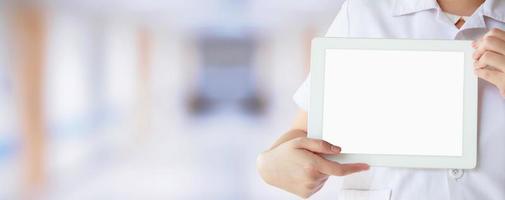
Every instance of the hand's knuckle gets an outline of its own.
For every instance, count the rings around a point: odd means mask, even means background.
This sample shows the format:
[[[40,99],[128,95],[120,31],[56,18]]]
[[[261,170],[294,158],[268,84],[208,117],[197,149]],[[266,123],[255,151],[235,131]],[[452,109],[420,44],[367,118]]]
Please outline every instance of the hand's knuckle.
[[[301,137],[300,137],[293,139],[292,142],[297,145],[301,145],[301,144],[305,143],[306,139],[307,138]]]
[[[482,46],[486,47],[490,45],[492,41],[492,36],[490,35],[486,35],[482,40]]]
[[[311,162],[307,163],[306,163],[303,169],[304,169],[305,174],[307,178],[311,179],[316,177],[317,176],[319,172],[317,167],[317,163]]]
[[[492,54],[488,51],[487,51],[483,53],[480,60],[481,62],[485,62],[486,61],[492,57]]]
[[[490,74],[490,72],[486,70],[484,70],[480,72],[480,76],[485,79],[488,78],[489,78]]]
[[[499,35],[500,30],[496,28],[492,28],[488,33],[487,35],[496,36],[498,33]]]
[[[318,143],[320,148],[323,149],[328,149],[329,146],[328,143],[322,140],[319,140]]]
[[[334,173],[336,174],[334,175],[341,176],[345,175],[345,170],[340,167],[339,168],[335,168]]]
[[[495,28],[493,28],[489,30],[484,36],[484,38],[485,38],[489,36],[496,35],[497,30],[496,32]]]

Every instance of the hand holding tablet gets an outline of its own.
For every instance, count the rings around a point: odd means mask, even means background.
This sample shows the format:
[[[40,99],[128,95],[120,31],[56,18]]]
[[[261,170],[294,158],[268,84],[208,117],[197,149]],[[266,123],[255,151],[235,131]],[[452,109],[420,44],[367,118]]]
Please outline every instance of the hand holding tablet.
[[[313,41],[311,75],[311,95],[308,132],[309,137],[321,139],[342,147],[342,154],[330,158],[342,163],[355,162],[363,162],[379,166],[437,168],[474,168],[476,163],[477,129],[477,79],[473,74],[473,66],[471,41],[413,40],[367,39],[318,38]]]

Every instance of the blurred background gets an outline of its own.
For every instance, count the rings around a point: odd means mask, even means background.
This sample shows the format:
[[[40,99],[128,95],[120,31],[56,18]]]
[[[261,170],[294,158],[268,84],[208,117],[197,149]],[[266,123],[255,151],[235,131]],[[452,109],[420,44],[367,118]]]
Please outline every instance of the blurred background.
[[[266,149],[281,134],[288,129],[297,109],[290,97],[306,76],[310,58],[310,42],[313,37],[323,36],[339,9],[342,0],[87,0],[0,0],[0,199],[56,199],[297,199],[297,197],[264,184],[256,172],[255,161],[257,154]],[[312,199],[336,199],[330,178],[327,186]]]

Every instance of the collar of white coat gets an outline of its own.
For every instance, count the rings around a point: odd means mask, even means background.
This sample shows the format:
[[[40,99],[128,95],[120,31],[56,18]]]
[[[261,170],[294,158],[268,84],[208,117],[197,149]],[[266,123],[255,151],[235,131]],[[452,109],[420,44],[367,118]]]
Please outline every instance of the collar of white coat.
[[[436,0],[395,0],[393,7],[393,16],[398,16],[410,14],[418,12],[432,9],[436,9],[441,10]],[[486,0],[477,11],[480,12],[480,15],[489,17],[499,21],[505,22],[505,0]]]

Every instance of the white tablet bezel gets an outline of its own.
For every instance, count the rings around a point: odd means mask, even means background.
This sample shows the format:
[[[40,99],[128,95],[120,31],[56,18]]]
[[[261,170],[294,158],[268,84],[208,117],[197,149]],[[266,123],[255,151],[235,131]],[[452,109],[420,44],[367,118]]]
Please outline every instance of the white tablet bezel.
[[[316,38],[312,41],[311,70],[311,90],[309,115],[308,124],[308,137],[313,138],[322,139],[323,115],[325,53],[327,49],[349,49],[372,50],[396,50],[439,51],[449,51],[464,52],[465,56],[464,85],[464,100],[463,146],[463,156],[433,156],[411,155],[384,155],[362,154],[341,154],[337,156],[328,156],[329,159],[343,163],[363,162],[375,166],[403,167],[418,168],[447,168],[468,169],[475,168],[476,164],[477,150],[477,124],[478,102],[478,79],[473,73],[473,62],[472,55],[474,50],[471,46],[471,41],[455,40],[419,40],[397,39],[360,39],[338,38]]]

